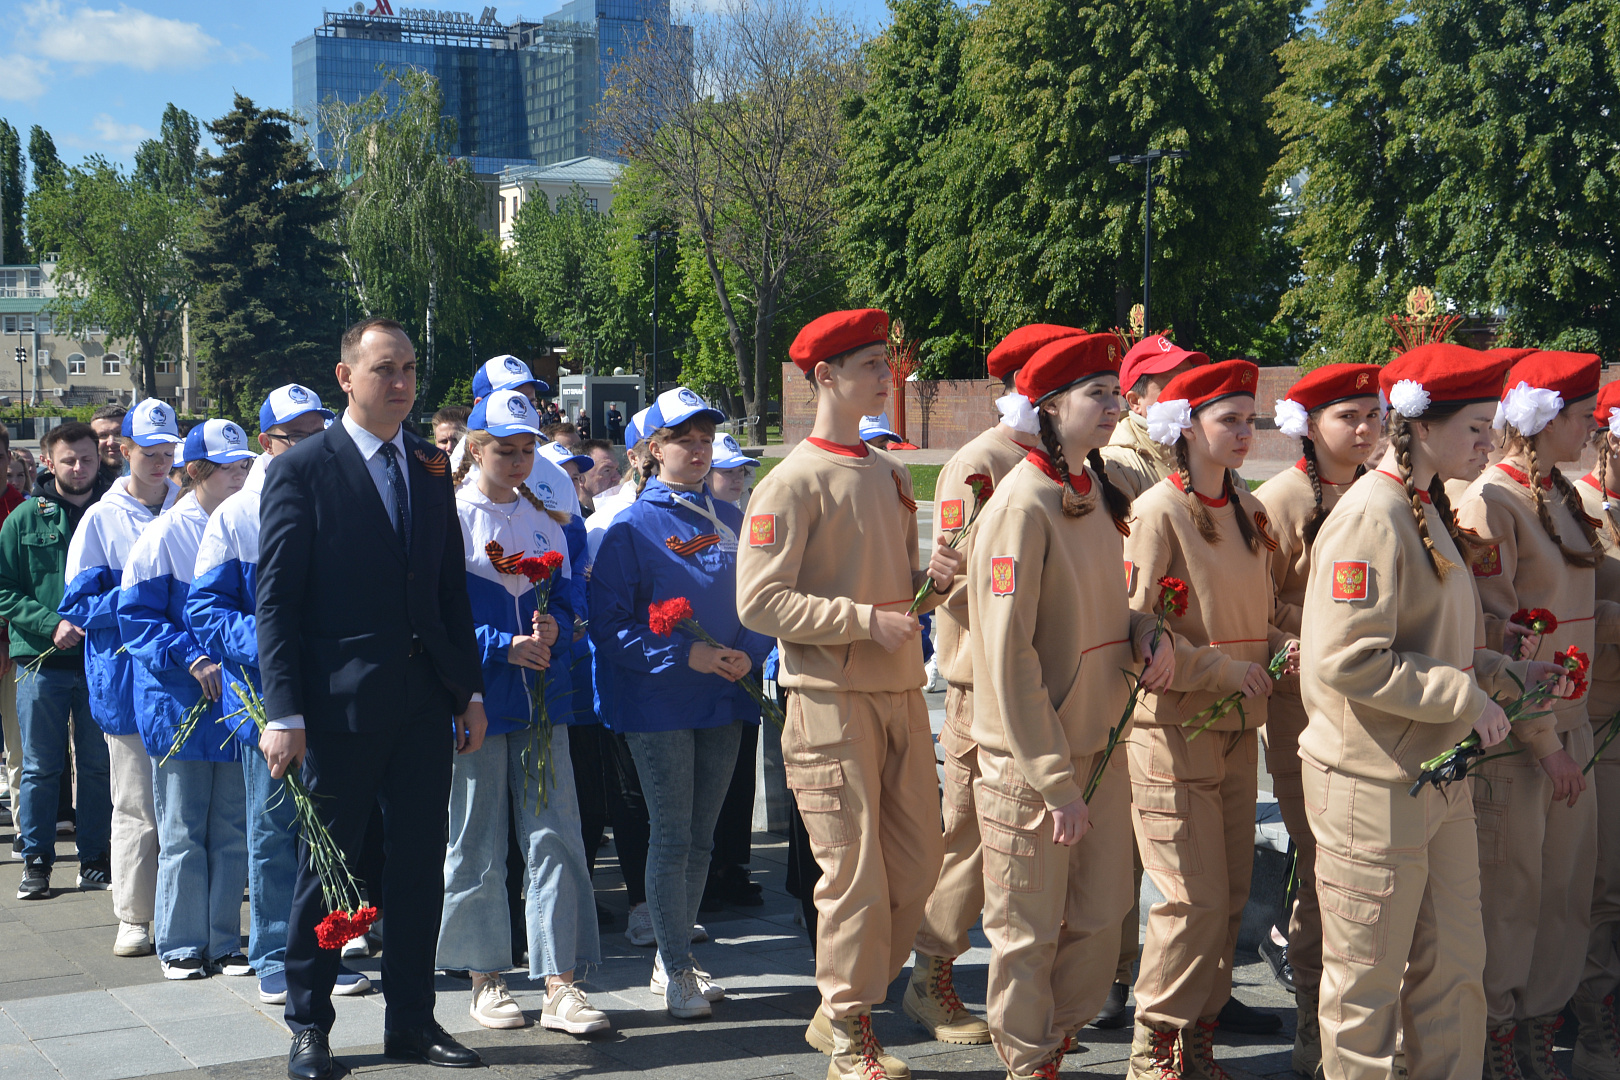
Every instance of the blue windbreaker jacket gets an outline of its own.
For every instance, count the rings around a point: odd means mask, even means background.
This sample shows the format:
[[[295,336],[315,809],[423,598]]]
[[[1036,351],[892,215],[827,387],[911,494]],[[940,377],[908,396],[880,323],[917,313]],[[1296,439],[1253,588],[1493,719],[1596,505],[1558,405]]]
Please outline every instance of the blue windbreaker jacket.
[[[258,665],[255,612],[259,549],[259,510],[266,469],[273,459],[266,453],[257,458],[242,489],[225,500],[209,518],[200,541],[190,593],[185,605],[186,621],[197,644],[222,666],[222,710],[229,726],[246,748],[257,751],[258,727],[247,715],[238,688],[245,682],[259,694],[263,688]]]

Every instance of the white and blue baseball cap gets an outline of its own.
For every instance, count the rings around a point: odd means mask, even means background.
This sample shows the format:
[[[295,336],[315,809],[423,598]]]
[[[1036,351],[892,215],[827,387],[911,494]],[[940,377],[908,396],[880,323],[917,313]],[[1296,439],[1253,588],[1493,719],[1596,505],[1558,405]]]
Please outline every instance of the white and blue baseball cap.
[[[732,434],[725,432],[717,432],[713,441],[713,454],[711,467],[715,469],[729,469],[739,467],[756,467],[760,464],[758,460],[743,453],[741,446]]]
[[[334,419],[334,412],[323,407],[321,400],[315,392],[297,383],[291,383],[271,391],[261,407],[259,418],[260,431],[264,431],[278,424],[285,423],[307,413],[318,413],[327,423]]]
[[[193,427],[186,437],[184,445],[184,460],[188,462],[206,460],[219,464],[224,464],[258,456],[249,447],[247,436],[240,426],[231,421],[222,419],[209,419]]]
[[[550,385],[536,378],[527,364],[517,357],[507,354],[488,359],[475,373],[472,382],[472,393],[475,400],[482,399],[497,391],[514,389],[528,383],[534,383],[538,395],[550,394]]]
[[[637,412],[625,426],[624,437],[626,447],[633,447],[648,435],[649,429],[644,426],[649,415],[652,411],[652,407],[650,406]]]
[[[550,442],[540,447],[539,453],[555,463],[560,467],[571,464],[575,466],[580,474],[588,472],[595,464],[595,459],[587,455],[574,454],[563,444],[556,442]]]
[[[717,423],[726,420],[724,413],[707,405],[700,396],[690,389],[683,386],[674,388],[659,395],[652,406],[644,428],[638,425],[638,429],[645,435],[660,427],[671,428],[700,415],[708,415]]]
[[[540,423],[537,410],[524,394],[512,389],[497,390],[483,398],[474,406],[468,420],[468,430],[486,430],[497,438],[526,433],[536,436],[540,436]]]
[[[126,413],[122,422],[121,435],[131,439],[139,446],[147,447],[163,443],[179,443],[183,441],[178,431],[175,410],[164,402],[154,398],[143,399]]]
[[[886,414],[879,414],[874,416],[866,416],[862,417],[859,430],[859,437],[863,442],[873,438],[886,436],[901,441],[901,435],[889,428]]]

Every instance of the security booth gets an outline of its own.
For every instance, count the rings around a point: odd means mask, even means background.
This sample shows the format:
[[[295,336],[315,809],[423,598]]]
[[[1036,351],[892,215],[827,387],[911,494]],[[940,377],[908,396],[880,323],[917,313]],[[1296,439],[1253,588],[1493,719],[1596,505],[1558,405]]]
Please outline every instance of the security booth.
[[[645,406],[644,379],[639,375],[621,375],[603,376],[569,375],[560,378],[558,399],[565,417],[576,425],[582,415],[588,416],[591,437],[607,439],[616,444],[623,444],[623,425]],[[618,412],[618,422],[613,424],[610,409]]]

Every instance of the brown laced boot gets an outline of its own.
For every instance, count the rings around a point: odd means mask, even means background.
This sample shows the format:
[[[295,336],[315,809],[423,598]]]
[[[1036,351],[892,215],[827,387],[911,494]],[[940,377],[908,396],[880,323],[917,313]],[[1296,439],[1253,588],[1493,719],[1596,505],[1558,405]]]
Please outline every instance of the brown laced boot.
[[[1213,1050],[1214,1036],[1219,1024],[1216,1016],[1200,1018],[1192,1027],[1183,1030],[1181,1052],[1182,1076],[1187,1080],[1231,1080],[1230,1076],[1214,1061]]]
[[[1524,1080],[1514,1050],[1516,1024],[1509,1022],[1488,1027],[1482,1073],[1482,1080]]]
[[[1291,1065],[1294,1072],[1305,1077],[1315,1077],[1321,1062],[1321,1043],[1318,1010],[1319,1004],[1317,996],[1302,989],[1296,989],[1296,1004],[1297,1008],[1296,1033],[1292,1054]]]
[[[828,1070],[828,1080],[912,1080],[909,1066],[901,1059],[885,1053],[872,1030],[869,1011],[834,1021],[819,1007],[806,1033],[806,1042],[833,1058]],[[874,1074],[867,1070],[869,1065],[877,1070]]]
[[[929,1031],[936,1040],[947,1043],[968,1045],[985,1044],[991,1040],[987,1022],[966,1010],[954,989],[952,978],[954,958],[929,956],[919,952],[902,1003],[904,1012]]]
[[[1009,1069],[1007,1073],[1008,1080],[1058,1080],[1058,1076],[1062,1057],[1062,1050],[1056,1056],[1027,1074],[1018,1074]]]
[[[1615,996],[1611,995],[1598,1004],[1584,1004],[1578,1001],[1573,1005],[1579,1024],[1572,1071],[1576,1080],[1620,1080],[1620,1018],[1617,1013]]]
[[[1562,1016],[1556,1015],[1536,1017],[1519,1021],[1514,1041],[1514,1047],[1522,1076],[1527,1080],[1570,1080],[1554,1060],[1556,1034],[1563,1024]]]
[[[1179,1031],[1172,1026],[1153,1023],[1137,1017],[1135,1024],[1126,1080],[1182,1080],[1183,1075],[1179,1047]]]

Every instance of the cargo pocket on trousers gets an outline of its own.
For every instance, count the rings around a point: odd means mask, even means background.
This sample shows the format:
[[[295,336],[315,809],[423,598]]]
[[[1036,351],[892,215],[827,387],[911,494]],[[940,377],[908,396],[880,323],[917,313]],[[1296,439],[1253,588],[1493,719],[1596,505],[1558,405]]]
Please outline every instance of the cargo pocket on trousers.
[[[845,846],[856,841],[856,831],[852,808],[848,807],[842,766],[837,761],[810,765],[785,764],[787,785],[794,795],[807,834],[814,846],[830,848]]]
[[[1508,860],[1508,842],[1506,819],[1513,793],[1513,779],[1506,770],[1493,763],[1490,767],[1474,772],[1470,780],[1476,823],[1480,867],[1505,865]]]
[[[1132,784],[1133,808],[1141,830],[1141,860],[1144,868],[1166,872],[1185,878],[1202,872],[1201,857],[1194,840],[1187,787],[1178,785]]]
[[[1010,892],[1033,892],[1041,887],[1043,876],[1041,863],[1044,853],[1034,834],[1046,817],[1046,807],[1038,794],[1031,789],[1022,795],[981,783],[978,792],[978,809],[985,877]]]
[[[1317,859],[1317,893],[1323,916],[1323,948],[1346,961],[1375,967],[1384,957],[1387,932],[1385,909],[1394,892],[1394,872],[1391,868],[1358,862],[1319,848]]]
[[[942,787],[946,803],[958,813],[973,814],[974,800],[972,787],[973,771],[969,765],[960,758],[947,754],[944,758],[942,767],[943,777]]]

